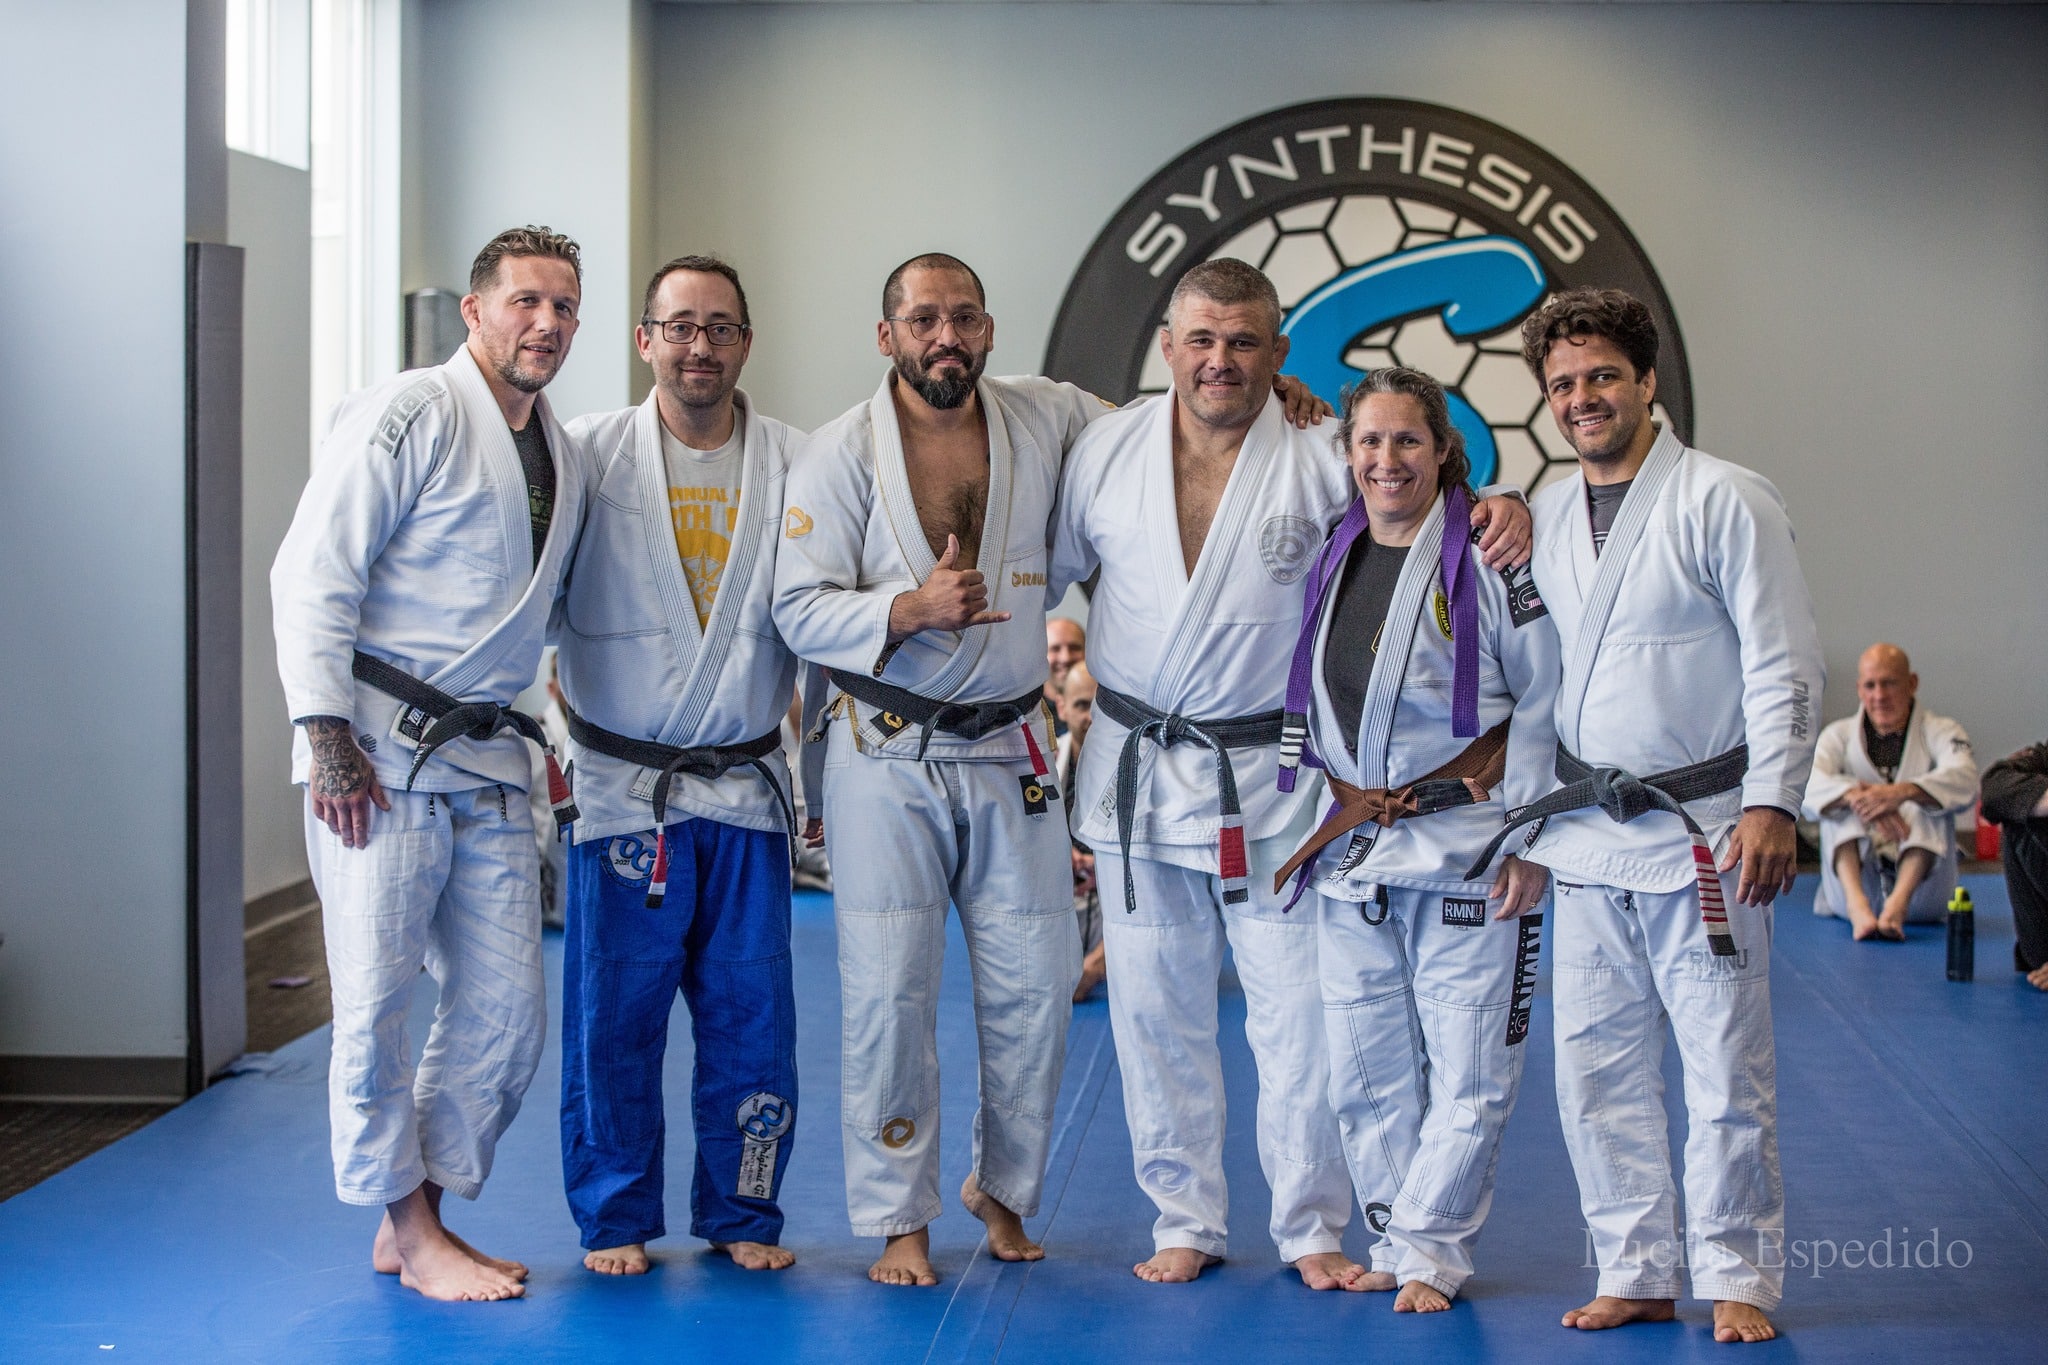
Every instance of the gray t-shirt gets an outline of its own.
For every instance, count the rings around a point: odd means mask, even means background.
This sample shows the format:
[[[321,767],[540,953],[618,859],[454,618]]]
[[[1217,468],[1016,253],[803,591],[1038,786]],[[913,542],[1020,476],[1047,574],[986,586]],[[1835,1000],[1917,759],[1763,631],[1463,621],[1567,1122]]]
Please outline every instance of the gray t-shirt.
[[[556,470],[550,455],[543,422],[534,411],[524,428],[513,430],[512,434],[524,473],[528,491],[533,560],[538,565],[551,522],[556,494]]]
[[[1617,518],[1623,502],[1633,481],[1629,480],[1614,484],[1602,485],[1587,483],[1586,488],[1595,551],[1597,556],[1604,548],[1605,542]]]
[[[1324,679],[1347,750],[1355,756],[1364,702],[1385,623],[1410,547],[1378,545],[1363,535],[1350,550],[1337,588],[1329,635],[1325,645]]]

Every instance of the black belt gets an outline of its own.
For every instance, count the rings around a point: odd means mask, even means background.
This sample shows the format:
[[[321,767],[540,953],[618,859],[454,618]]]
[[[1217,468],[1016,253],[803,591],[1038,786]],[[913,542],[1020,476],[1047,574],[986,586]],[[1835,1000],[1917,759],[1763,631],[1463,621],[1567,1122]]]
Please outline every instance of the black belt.
[[[739,744],[683,748],[619,734],[586,720],[564,703],[569,734],[580,746],[602,755],[656,771],[652,800],[656,830],[665,826],[669,794],[674,777],[681,774],[713,781],[739,766],[752,767],[769,786],[785,819],[793,854],[799,837],[793,803],[763,759],[780,748],[780,728]]]
[[[1564,786],[1537,801],[1508,813],[1508,820],[1466,874],[1467,879],[1479,877],[1509,835],[1517,829],[1555,815],[1597,807],[1618,823],[1628,823],[1655,809],[1675,814],[1683,821],[1691,838],[1702,914],[1713,953],[1722,956],[1735,956],[1736,948],[1729,928],[1718,875],[1702,829],[1682,804],[1738,788],[1747,772],[1748,758],[1746,743],[1702,762],[1639,778],[1617,767],[1592,767],[1559,744],[1554,771]]]
[[[896,686],[834,669],[827,672],[833,684],[859,702],[876,709],[885,717],[893,717],[921,726],[917,757],[923,759],[935,728],[969,742],[1023,721],[1045,705],[1042,686],[1011,700],[972,704],[937,701]]]
[[[1115,691],[1098,682],[1095,708],[1128,730],[1118,758],[1115,792],[1121,855],[1123,859],[1127,912],[1135,911],[1134,883],[1130,865],[1139,747],[1147,739],[1166,750],[1178,743],[1194,743],[1211,751],[1215,757],[1222,823],[1219,832],[1219,868],[1225,903],[1242,903],[1249,898],[1249,885],[1241,809],[1229,750],[1278,744],[1284,713],[1279,709],[1247,717],[1217,721],[1197,720],[1161,711],[1140,700]]]
[[[482,742],[509,728],[540,745],[546,758],[551,808],[559,828],[569,826],[579,815],[554,750],[538,721],[506,704],[491,702],[463,702],[387,662],[358,650],[352,655],[352,677],[391,697],[409,709],[397,728],[416,745],[405,786],[409,791],[424,764],[441,745],[463,736]]]

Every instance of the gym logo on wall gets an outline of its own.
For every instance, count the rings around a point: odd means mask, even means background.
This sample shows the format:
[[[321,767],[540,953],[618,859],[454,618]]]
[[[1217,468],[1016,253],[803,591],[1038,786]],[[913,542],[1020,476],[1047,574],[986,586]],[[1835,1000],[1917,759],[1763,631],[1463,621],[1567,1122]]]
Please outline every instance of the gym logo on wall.
[[[1285,367],[1330,401],[1365,369],[1401,363],[1443,381],[1472,460],[1474,485],[1506,480],[1531,491],[1574,460],[1520,357],[1519,324],[1550,292],[1577,285],[1617,286],[1646,301],[1661,331],[1657,416],[1685,440],[1692,436],[1692,396],[1683,342],[1667,294],[1635,237],[1589,184],[1541,148],[1490,121],[1438,105],[1394,99],[1352,98],[1303,104],[1263,114],[1202,140],[1163,168],[1123,205],[1089,250],[1067,289],[1048,345],[1045,373],[1119,400],[1167,390],[1172,381],[1155,339],[1172,287],[1188,266],[1225,255],[1262,267],[1277,287],[1292,348]]]

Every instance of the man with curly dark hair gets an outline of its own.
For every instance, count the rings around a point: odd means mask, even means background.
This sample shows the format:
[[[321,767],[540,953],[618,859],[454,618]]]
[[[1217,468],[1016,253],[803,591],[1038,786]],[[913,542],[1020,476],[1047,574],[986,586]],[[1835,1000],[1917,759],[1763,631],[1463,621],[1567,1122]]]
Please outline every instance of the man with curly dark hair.
[[[1775,1065],[1769,990],[1773,900],[1794,877],[1794,825],[1813,756],[1824,671],[1811,605],[1782,498],[1763,476],[1690,448],[1654,413],[1658,333],[1645,305],[1619,290],[1574,289],[1551,298],[1524,323],[1524,355],[1580,468],[1536,495],[1534,579],[1556,622],[1565,664],[1556,709],[1558,791],[1519,812],[1510,830],[1542,821],[1528,857],[1552,869],[1556,882],[1554,962],[1558,1099],[1599,1276],[1597,1297],[1562,1320],[1583,1330],[1672,1318],[1684,1266],[1696,1297],[1712,1300],[1717,1341],[1766,1341],[1782,1290],[1783,1196],[1775,1128]],[[1678,1039],[1689,1119],[1682,1234],[1657,1066],[1668,1028]]]

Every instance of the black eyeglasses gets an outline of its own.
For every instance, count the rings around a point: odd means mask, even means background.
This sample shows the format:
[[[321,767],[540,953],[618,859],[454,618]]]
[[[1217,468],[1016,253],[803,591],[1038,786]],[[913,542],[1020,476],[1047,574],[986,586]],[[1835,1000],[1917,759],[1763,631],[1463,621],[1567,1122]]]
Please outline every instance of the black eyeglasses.
[[[642,318],[642,326],[651,330],[658,330],[671,344],[682,345],[690,344],[701,330],[713,346],[728,347],[738,343],[748,329],[741,324],[727,323],[715,323],[703,326],[688,320],[657,321],[651,318]]]
[[[927,340],[938,334],[942,326],[949,323],[958,337],[971,340],[982,336],[990,321],[990,315],[979,310],[964,309],[947,315],[925,312],[905,317],[885,316],[884,321],[907,324],[916,339]]]

